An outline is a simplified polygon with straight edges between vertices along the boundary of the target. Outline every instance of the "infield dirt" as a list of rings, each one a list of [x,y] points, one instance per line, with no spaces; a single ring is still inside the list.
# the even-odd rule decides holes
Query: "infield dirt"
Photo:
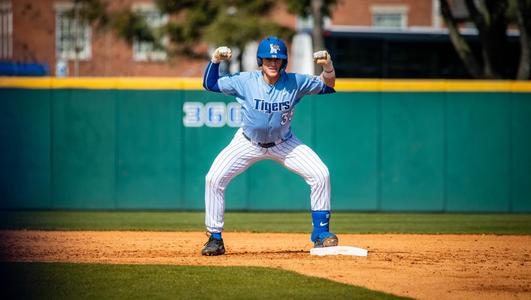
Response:
[[[43,231],[0,231],[0,261],[96,263],[109,264],[157,264],[273,267],[390,293],[422,299],[531,299],[531,236],[463,235],[419,235],[401,234],[363,235],[345,234],[339,235],[340,244],[369,249],[369,257],[336,256],[316,257],[309,254],[311,244],[308,240],[308,234],[258,233],[223,233],[227,254],[219,257],[202,257],[199,252],[207,238],[203,232],[145,232]]]

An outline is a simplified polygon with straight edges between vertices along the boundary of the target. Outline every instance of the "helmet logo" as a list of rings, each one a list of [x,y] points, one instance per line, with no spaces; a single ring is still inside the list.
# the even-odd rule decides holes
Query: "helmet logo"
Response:
[[[270,54],[277,54],[280,49],[279,45],[275,44],[270,44]]]

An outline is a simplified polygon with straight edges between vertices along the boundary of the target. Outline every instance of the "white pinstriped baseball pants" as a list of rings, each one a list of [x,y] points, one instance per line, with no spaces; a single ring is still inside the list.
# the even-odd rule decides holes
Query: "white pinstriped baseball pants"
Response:
[[[312,211],[330,210],[330,195],[331,189],[328,169],[315,152],[295,136],[280,144],[269,148],[263,148],[252,143],[244,137],[240,128],[236,133],[230,144],[219,153],[206,176],[205,195],[205,223],[208,231],[213,233],[222,231],[224,226],[224,190],[232,179],[244,171],[257,161],[268,159],[275,160],[288,169],[303,177],[311,189],[310,198]]]

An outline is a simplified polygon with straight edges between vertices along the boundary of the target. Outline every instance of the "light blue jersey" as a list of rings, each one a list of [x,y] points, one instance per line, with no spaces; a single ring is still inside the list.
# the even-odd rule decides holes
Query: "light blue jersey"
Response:
[[[217,86],[223,94],[234,96],[241,105],[242,127],[244,134],[254,142],[261,143],[271,143],[289,139],[292,135],[290,126],[294,107],[304,95],[335,92],[326,86],[318,76],[311,76],[293,73],[287,73],[282,71],[279,79],[273,86],[265,82],[261,70],[253,72],[244,72],[222,77],[217,80]]]

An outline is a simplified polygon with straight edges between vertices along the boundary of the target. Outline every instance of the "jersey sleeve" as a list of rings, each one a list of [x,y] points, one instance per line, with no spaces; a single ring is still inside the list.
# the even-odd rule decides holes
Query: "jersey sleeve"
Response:
[[[219,78],[219,63],[215,64],[209,61],[209,62],[205,70],[203,78],[203,86],[206,90],[216,92],[220,92],[217,82]]]
[[[248,77],[246,72],[241,73],[237,73],[221,77],[218,79],[217,84],[220,90],[223,94],[231,96],[242,97],[244,90],[244,83]]]
[[[301,97],[305,95],[323,94],[332,93],[336,91],[332,88],[328,87],[321,79],[320,76],[314,76],[299,74],[295,74],[295,78],[297,83],[298,89],[298,96]]]

